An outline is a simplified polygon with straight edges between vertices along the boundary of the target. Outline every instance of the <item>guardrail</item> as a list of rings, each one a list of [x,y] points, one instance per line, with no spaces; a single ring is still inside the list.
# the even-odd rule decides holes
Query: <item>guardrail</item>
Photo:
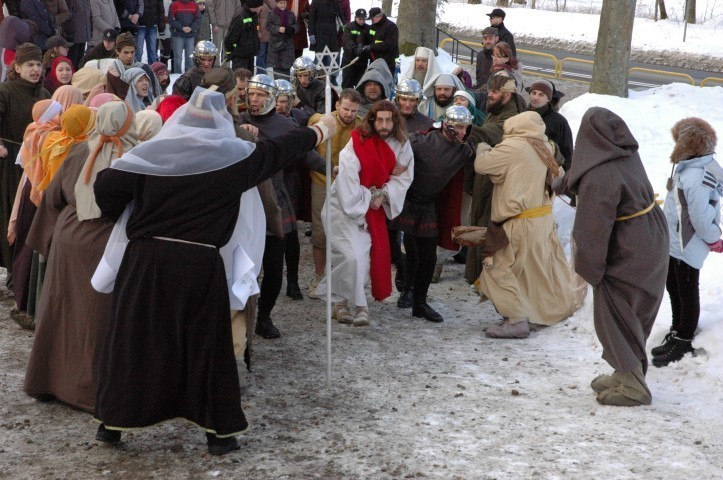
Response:
[[[517,49],[517,53],[545,58],[552,61],[554,68],[554,74],[530,70],[526,70],[525,73],[537,76],[554,79],[563,79],[569,81],[584,83],[590,83],[590,81],[578,78],[569,78],[581,75],[573,72],[565,73],[562,67],[567,63],[581,63],[593,65],[595,61],[571,57],[567,57],[560,60],[554,55],[523,49]],[[695,81],[692,76],[683,73],[638,67],[633,67],[628,70],[628,76],[636,72],[643,72],[656,75],[674,77],[694,86],[696,85]],[[452,42],[456,45],[460,44],[468,47],[473,52],[477,53],[472,47],[484,48],[483,44],[475,42],[457,39],[443,32],[448,37],[437,43],[439,48],[443,48],[448,43]],[[708,77],[701,81],[699,86],[702,87],[708,84],[714,83],[723,85],[723,78],[715,77]],[[457,46],[454,51],[458,60]],[[470,64],[475,56],[470,56]]]

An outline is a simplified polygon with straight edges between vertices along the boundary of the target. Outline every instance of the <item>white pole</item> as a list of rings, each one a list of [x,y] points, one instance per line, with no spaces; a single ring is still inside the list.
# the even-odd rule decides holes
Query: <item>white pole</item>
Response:
[[[327,282],[326,302],[327,342],[327,386],[331,385],[331,379],[332,351],[331,347],[332,323],[332,309],[331,296],[332,284],[331,261],[331,232],[330,209],[328,206],[331,198],[330,191],[332,173],[331,152],[332,150],[330,137],[326,141],[326,202],[327,206],[325,214],[326,234],[326,261],[325,270]],[[327,71],[325,85],[325,114],[331,115],[331,90],[330,75],[331,67]]]

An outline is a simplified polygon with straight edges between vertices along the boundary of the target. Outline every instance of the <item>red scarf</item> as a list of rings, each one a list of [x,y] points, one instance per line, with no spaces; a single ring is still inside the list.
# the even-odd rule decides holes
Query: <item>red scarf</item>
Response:
[[[380,301],[390,296],[392,291],[391,274],[391,259],[389,241],[386,223],[386,215],[384,210],[381,206],[378,210],[369,209],[366,214],[366,219],[371,239],[370,268],[372,295],[376,300]],[[355,129],[351,134],[355,153],[361,164],[359,175],[361,185],[367,188],[375,187],[380,190],[388,180],[396,163],[396,158],[394,153],[387,143],[376,135],[363,139],[359,130]]]

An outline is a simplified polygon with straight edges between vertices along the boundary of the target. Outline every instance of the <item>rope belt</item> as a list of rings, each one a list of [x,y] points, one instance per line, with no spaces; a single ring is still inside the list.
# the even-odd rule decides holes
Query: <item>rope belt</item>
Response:
[[[540,217],[552,214],[552,205],[546,205],[537,207],[526,210],[517,215],[510,218],[511,219],[527,219]]]
[[[623,221],[631,219],[636,217],[641,216],[649,212],[653,209],[657,202],[654,200],[649,206],[642,210],[630,215],[622,216],[616,218],[616,221]]]
[[[178,239],[166,237],[154,236],[150,238],[166,241],[181,243],[195,245],[216,249],[217,247],[213,245],[195,242]]]

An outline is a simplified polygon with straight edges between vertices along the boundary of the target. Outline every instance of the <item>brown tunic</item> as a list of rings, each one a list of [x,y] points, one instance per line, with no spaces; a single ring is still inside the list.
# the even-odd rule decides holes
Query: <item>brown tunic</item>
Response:
[[[566,180],[568,187],[577,194],[578,204],[573,233],[576,272],[594,287],[594,321],[597,335],[604,349],[602,357],[616,370],[622,372],[633,370],[642,362],[643,370],[647,371],[647,358],[645,346],[663,297],[668,265],[668,237],[667,224],[662,210],[657,206],[647,213],[628,220],[616,221],[617,217],[631,215],[641,211],[653,203],[654,193],[638,154],[638,144],[621,118],[604,108],[594,107],[585,112],[575,144],[572,166]]]

